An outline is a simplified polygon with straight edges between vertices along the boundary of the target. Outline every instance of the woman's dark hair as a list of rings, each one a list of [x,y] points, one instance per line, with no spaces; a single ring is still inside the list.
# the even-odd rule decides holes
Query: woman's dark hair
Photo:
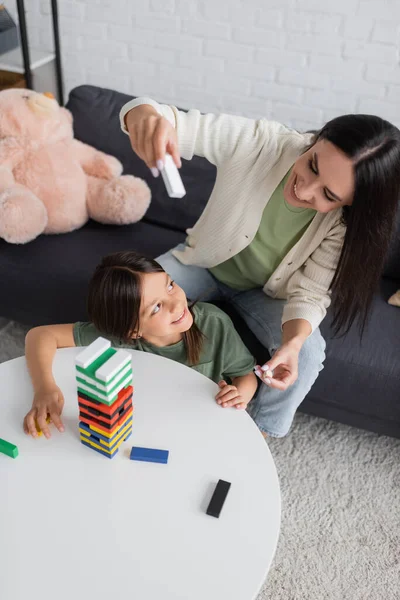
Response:
[[[131,251],[124,251],[105,256],[96,268],[89,284],[87,305],[89,318],[100,332],[134,346],[135,341],[132,337],[132,332],[140,330],[140,310],[142,298],[142,275],[148,273],[159,273],[164,271],[160,264],[154,260],[143,256]],[[195,365],[199,362],[204,336],[193,320],[191,328],[182,334],[185,346],[189,365]],[[188,308],[193,316],[192,306]]]
[[[331,285],[333,300],[333,326],[335,334],[348,332],[357,317],[361,336],[364,331],[373,297],[379,282],[394,228],[400,195],[400,130],[387,121],[377,116],[358,114],[351,114],[335,118],[327,123],[316,135],[314,143],[320,140],[328,140],[353,160],[355,181],[353,203],[343,208],[343,218],[346,228],[344,242],[336,272]]]

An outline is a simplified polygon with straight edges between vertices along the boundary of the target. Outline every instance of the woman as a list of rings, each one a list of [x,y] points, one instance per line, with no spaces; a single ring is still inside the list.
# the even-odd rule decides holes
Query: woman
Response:
[[[194,155],[202,155],[217,167],[216,183],[205,210],[189,234],[185,243],[157,259],[192,299],[212,300],[222,297],[232,304],[273,358],[264,367],[263,384],[248,409],[263,434],[280,437],[287,433],[297,408],[309,391],[323,366],[325,344],[318,327],[324,317],[332,295],[335,333],[346,332],[356,319],[363,331],[388,247],[398,204],[400,184],[400,131],[387,121],[371,115],[347,115],[331,120],[316,134],[300,134],[278,123],[261,119],[257,121],[228,115],[201,115],[196,109],[185,113],[143,97],[127,103],[121,110],[121,126],[129,136],[134,150],[157,177],[167,151],[180,167],[180,155],[189,160]]]

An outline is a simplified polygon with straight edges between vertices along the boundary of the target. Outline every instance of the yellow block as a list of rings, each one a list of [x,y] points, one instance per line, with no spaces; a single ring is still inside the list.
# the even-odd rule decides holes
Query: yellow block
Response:
[[[132,428],[132,424],[131,422],[122,429],[116,437],[112,439],[112,447],[114,447],[115,443],[119,441],[121,437],[124,437],[126,433],[129,428]],[[111,445],[111,444],[101,439],[100,439],[98,443],[100,443],[105,449],[109,449]],[[80,433],[86,437],[87,437],[89,442],[90,436],[91,434],[86,430],[81,428],[79,428]]]
[[[101,429],[97,427],[93,424],[91,424],[87,426],[89,426],[91,430],[96,432],[106,437],[110,438],[116,435],[114,434],[116,433],[110,434],[105,432],[107,431]],[[126,416],[122,422],[121,422],[119,426],[120,428],[124,426],[126,422],[129,418],[133,417],[133,413],[130,413],[127,417]]]
[[[42,436],[43,432],[42,431],[38,425],[37,421],[35,419],[35,425],[38,436],[37,434],[37,438],[38,437]],[[50,416],[49,415],[46,419],[46,423],[49,424],[51,419],[50,420]]]
[[[118,449],[124,440],[124,439],[127,435],[131,433],[132,429],[132,428],[128,429],[128,430],[125,435],[113,448],[112,452],[108,450],[106,446],[101,446],[91,440],[85,436],[81,436],[81,440],[84,441],[89,444],[93,447],[99,449],[108,454],[110,454],[114,453],[116,449]]]

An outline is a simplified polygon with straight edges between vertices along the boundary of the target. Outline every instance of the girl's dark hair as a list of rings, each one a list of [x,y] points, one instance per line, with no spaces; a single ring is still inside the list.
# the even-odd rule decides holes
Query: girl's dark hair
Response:
[[[142,298],[142,274],[165,272],[160,264],[154,260],[143,256],[131,251],[124,251],[105,256],[96,268],[89,284],[87,305],[89,318],[100,332],[134,346],[135,341],[132,337],[132,332],[140,330],[140,310]],[[199,362],[204,336],[193,320],[191,328],[182,334],[185,346],[189,365],[193,366]],[[189,309],[193,317],[192,305]]]
[[[328,140],[353,160],[355,182],[353,204],[343,208],[343,219],[347,228],[337,269],[331,285],[333,300],[333,327],[336,335],[340,332],[347,333],[357,317],[361,336],[366,324],[373,297],[379,282],[392,235],[399,203],[400,181],[400,130],[387,121],[377,116],[359,114],[351,114],[335,118],[327,123],[316,135],[314,143],[320,140]]]

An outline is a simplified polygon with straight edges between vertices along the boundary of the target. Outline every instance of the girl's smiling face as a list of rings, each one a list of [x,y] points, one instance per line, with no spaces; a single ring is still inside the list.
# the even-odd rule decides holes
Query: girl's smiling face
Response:
[[[309,208],[322,213],[327,213],[338,208],[352,204],[354,189],[354,170],[352,160],[330,142],[325,140],[319,140],[309,150],[299,157],[292,167],[291,172],[284,188],[284,197],[287,203],[298,208]]]
[[[147,273],[142,275],[142,293],[139,323],[139,331],[133,333],[132,337],[136,339],[138,335],[154,345],[163,346],[174,344],[182,339],[182,334],[190,329],[193,322],[193,318],[189,310],[185,293],[164,271],[154,273]]]

